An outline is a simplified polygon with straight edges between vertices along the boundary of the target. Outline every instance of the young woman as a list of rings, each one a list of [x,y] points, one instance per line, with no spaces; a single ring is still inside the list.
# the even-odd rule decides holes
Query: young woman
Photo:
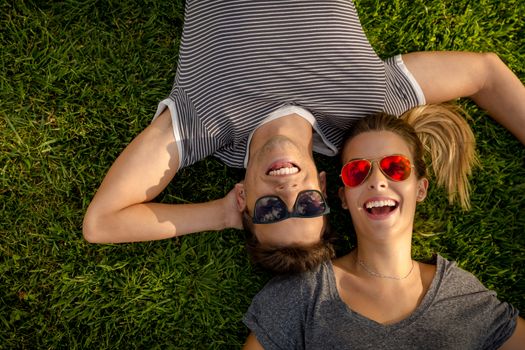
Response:
[[[412,260],[411,247],[414,217],[417,203],[425,199],[429,183],[423,158],[423,145],[420,138],[434,151],[432,160],[437,179],[453,179],[447,186],[450,194],[457,193],[461,202],[468,204],[468,189],[466,176],[474,159],[472,135],[465,131],[464,120],[449,118],[447,113],[436,113],[433,106],[416,110],[399,119],[382,113],[358,122],[346,140],[342,154],[343,166],[341,176],[345,187],[340,192],[343,207],[350,212],[357,236],[357,247],[347,255],[324,263],[312,271],[288,277],[279,277],[271,281],[254,299],[243,321],[252,330],[245,347],[249,349],[281,349],[320,348],[415,349],[523,349],[525,342],[525,321],[518,317],[518,311],[510,305],[497,299],[495,293],[485,288],[475,277],[439,255],[426,263]]]

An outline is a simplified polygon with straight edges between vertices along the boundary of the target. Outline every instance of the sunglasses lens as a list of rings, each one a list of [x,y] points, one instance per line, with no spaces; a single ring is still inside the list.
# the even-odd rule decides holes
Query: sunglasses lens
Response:
[[[266,196],[258,199],[255,205],[254,212],[254,222],[262,224],[266,223],[270,223],[281,220],[286,218],[288,212],[285,204],[280,198],[272,196]]]
[[[296,201],[296,214],[305,217],[313,217],[321,215],[325,212],[327,206],[320,192],[313,190],[308,190],[300,194]]]
[[[370,172],[371,164],[368,160],[354,160],[349,162],[343,167],[341,176],[344,184],[349,187],[354,187],[360,185],[366,178]]]
[[[410,176],[411,170],[411,166],[410,162],[406,157],[398,155],[394,155],[383,158],[380,162],[380,166],[382,170],[391,180],[396,181],[401,181],[405,180]]]

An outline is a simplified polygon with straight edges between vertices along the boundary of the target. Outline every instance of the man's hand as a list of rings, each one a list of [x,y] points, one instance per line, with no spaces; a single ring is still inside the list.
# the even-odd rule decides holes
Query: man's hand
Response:
[[[242,215],[243,209],[240,205],[237,199],[240,189],[237,183],[234,188],[224,197],[221,199],[224,215],[225,228],[243,229],[242,219]]]

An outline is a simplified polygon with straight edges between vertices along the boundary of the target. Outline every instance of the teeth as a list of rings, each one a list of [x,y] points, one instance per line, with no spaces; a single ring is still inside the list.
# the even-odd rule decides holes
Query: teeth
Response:
[[[269,173],[270,176],[274,176],[285,175],[294,174],[298,172],[300,170],[296,167],[286,167],[275,170],[271,170]]]
[[[396,205],[395,201],[391,200],[381,200],[379,201],[371,201],[367,203],[366,204],[366,208],[369,209],[376,207],[381,207],[388,206],[392,207]]]

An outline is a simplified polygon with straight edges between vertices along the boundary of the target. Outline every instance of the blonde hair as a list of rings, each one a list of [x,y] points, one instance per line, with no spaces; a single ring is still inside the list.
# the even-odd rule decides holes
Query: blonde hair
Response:
[[[423,145],[425,158],[429,156],[433,171],[438,185],[446,189],[450,203],[458,200],[463,209],[468,210],[470,206],[470,186],[468,178],[471,174],[473,167],[480,164],[475,149],[475,137],[469,125],[463,116],[465,114],[459,107],[449,104],[428,105],[412,108],[400,117],[413,127]]]

